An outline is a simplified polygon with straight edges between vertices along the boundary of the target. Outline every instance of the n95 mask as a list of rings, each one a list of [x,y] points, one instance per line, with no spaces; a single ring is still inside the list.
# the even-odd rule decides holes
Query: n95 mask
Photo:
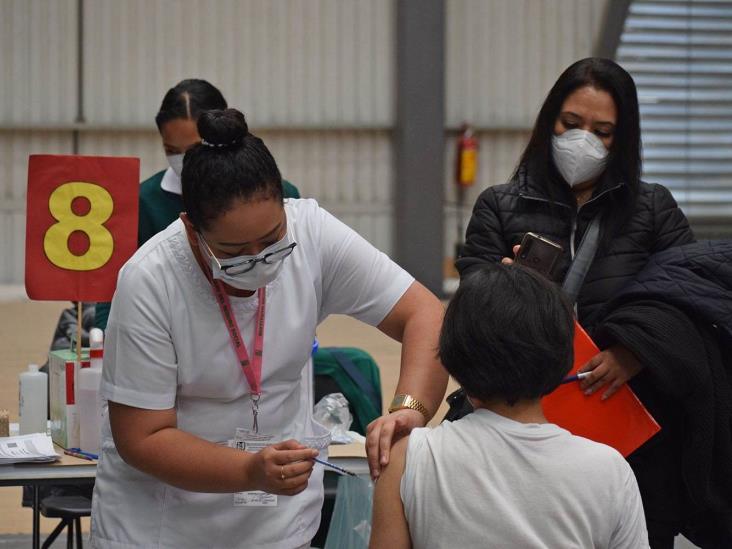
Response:
[[[592,133],[581,129],[571,129],[560,135],[553,135],[552,140],[552,157],[555,165],[566,182],[572,187],[595,178],[603,172],[606,166],[608,151],[600,139]]]

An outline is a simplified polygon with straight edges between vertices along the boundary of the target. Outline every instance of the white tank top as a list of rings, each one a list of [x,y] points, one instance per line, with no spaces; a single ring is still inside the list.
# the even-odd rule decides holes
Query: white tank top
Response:
[[[575,436],[553,424],[522,424],[481,408],[457,422],[446,422],[434,429],[415,429],[410,436],[404,473],[401,482],[401,496],[414,548],[494,547],[501,548],[648,548],[647,534],[641,501],[635,477],[624,458],[612,448]]]

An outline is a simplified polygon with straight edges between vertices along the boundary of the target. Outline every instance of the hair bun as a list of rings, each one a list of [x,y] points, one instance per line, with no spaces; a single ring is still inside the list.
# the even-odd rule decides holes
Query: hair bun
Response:
[[[202,139],[202,144],[207,146],[220,148],[232,146],[238,144],[245,138],[248,133],[248,127],[244,115],[239,111],[233,108],[229,108],[224,110],[215,110],[207,111],[201,114],[198,120],[197,126],[199,134]]]

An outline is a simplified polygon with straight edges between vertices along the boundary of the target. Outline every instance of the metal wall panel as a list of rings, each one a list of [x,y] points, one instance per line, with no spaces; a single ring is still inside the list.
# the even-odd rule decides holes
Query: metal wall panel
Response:
[[[447,80],[446,84],[447,124],[454,127],[466,119],[481,127],[512,127],[527,128],[531,125],[544,98],[560,73],[573,62],[591,54],[608,0],[447,0]]]
[[[71,152],[71,134],[67,132],[27,132],[16,131],[10,132],[0,131],[0,258],[0,284],[21,284],[24,277],[25,221],[28,156],[31,154],[67,154]]]
[[[279,162],[283,175],[384,251],[392,251],[392,215],[393,164],[390,129],[394,118],[394,0],[155,0],[84,0],[85,116],[90,126],[110,126],[109,130],[80,132],[80,153],[140,156],[142,179],[167,166],[152,121],[164,92],[179,79],[194,76],[207,78],[220,87],[231,104],[244,110],[255,133],[259,127]],[[514,168],[539,104],[558,74],[573,60],[590,54],[606,0],[447,0],[447,117],[451,127],[465,119],[493,131],[481,132],[480,179],[466,200],[470,206],[483,188],[505,180]],[[6,0],[0,3],[0,126],[72,124],[76,114],[76,0]],[[10,249],[14,268],[2,263],[0,282],[22,282],[22,260],[15,260],[24,240],[23,203],[8,197],[20,191],[6,192],[6,180],[25,189],[26,154],[47,150],[71,152],[71,132],[44,134],[31,140],[0,135],[0,157],[22,168],[22,178],[4,176],[0,255]],[[449,203],[446,208],[447,252],[451,255],[458,212]],[[448,197],[454,197],[452,180],[455,141],[451,137],[446,149]],[[18,153],[20,141],[28,149]]]
[[[96,0],[85,2],[85,91],[87,120],[93,124],[149,125],[165,91],[180,79],[191,77],[206,78],[219,87],[231,105],[242,108],[254,126],[323,127],[345,126],[388,127],[393,120],[393,2],[389,0],[310,0],[158,0],[151,2],[144,0]]]
[[[387,253],[391,252],[392,182],[393,177],[391,144],[389,133],[384,131],[273,131],[258,133],[269,147],[277,162],[283,177],[297,186],[303,197],[315,198],[325,208],[356,230],[372,243]],[[100,155],[135,156],[141,158],[141,180],[145,179],[167,166],[158,134],[154,132],[110,132],[83,133],[80,142],[81,154]]]
[[[385,131],[352,131],[345,130],[322,132],[268,132],[260,134],[277,160],[282,176],[298,187],[303,197],[315,198],[327,210],[357,231],[378,248],[388,254],[392,252],[392,215],[393,161],[390,133]]]
[[[505,183],[509,180],[528,141],[531,132],[525,131],[479,132],[478,175],[475,185],[469,188],[465,194],[465,206],[461,211],[457,204],[457,188],[454,182],[454,174],[457,136],[453,135],[448,139],[446,156],[445,225],[445,257],[454,257],[455,245],[459,238],[463,238],[474,205],[479,195],[489,186]],[[462,234],[458,234],[458,218],[462,218]]]
[[[76,114],[77,66],[76,60],[77,42],[77,23],[76,0],[1,0],[0,5],[0,125],[41,124],[59,124],[72,122]]]
[[[79,144],[79,154],[89,155],[116,156],[128,156],[140,158],[140,181],[144,180],[168,166],[163,149],[160,136],[156,131],[126,131],[122,132],[108,131],[85,132],[80,135]]]

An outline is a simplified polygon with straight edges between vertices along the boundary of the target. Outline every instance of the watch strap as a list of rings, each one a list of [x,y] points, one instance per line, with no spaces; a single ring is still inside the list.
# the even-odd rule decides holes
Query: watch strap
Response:
[[[389,413],[403,409],[412,409],[418,411],[424,416],[426,421],[429,421],[430,417],[429,411],[424,404],[409,394],[397,394],[394,398],[389,408]]]

